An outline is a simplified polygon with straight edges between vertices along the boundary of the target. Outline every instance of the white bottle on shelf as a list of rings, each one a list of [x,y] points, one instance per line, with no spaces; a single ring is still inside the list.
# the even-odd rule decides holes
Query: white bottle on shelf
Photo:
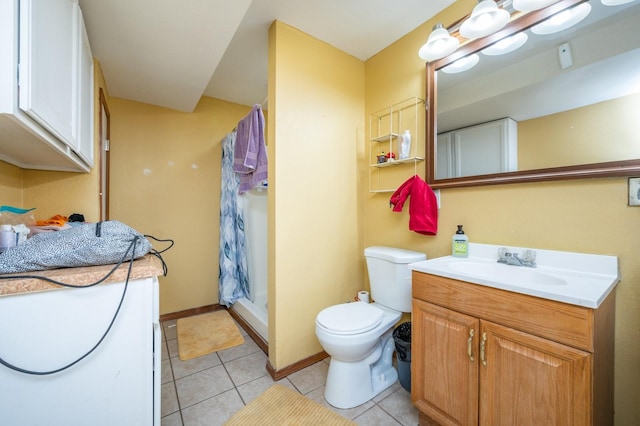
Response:
[[[409,158],[411,149],[411,134],[409,130],[405,130],[401,137],[400,156],[400,160],[403,160]]]

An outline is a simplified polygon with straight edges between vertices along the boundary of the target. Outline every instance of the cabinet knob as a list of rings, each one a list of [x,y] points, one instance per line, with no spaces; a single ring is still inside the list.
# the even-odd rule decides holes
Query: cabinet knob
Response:
[[[469,331],[468,346],[468,355],[471,363],[472,362],[473,364],[474,360],[472,344],[474,335],[474,329],[470,329]]]

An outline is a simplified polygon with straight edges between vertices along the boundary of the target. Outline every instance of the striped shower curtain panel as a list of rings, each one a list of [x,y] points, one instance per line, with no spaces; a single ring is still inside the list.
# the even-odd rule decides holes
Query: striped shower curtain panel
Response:
[[[234,149],[237,133],[234,131],[226,136],[222,142],[222,166],[220,212],[219,282],[219,303],[229,306],[242,297],[249,298],[248,275],[244,221],[243,203],[240,202],[238,192],[240,181],[238,175],[234,173],[233,166]]]

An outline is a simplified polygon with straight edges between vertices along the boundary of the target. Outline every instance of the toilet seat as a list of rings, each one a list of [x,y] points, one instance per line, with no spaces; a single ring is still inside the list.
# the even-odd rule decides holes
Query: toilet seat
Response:
[[[376,306],[362,302],[356,302],[336,305],[326,308],[319,313],[316,320],[318,324],[334,334],[347,335],[363,333],[373,329],[381,323],[384,315],[384,311]]]

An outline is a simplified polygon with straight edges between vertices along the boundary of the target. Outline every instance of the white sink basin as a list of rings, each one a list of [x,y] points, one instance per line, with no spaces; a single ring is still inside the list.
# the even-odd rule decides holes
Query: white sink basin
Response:
[[[453,259],[446,263],[448,267],[455,271],[481,278],[487,278],[505,282],[509,282],[513,285],[522,286],[550,286],[567,285],[566,279],[540,272],[536,269],[519,266],[511,266],[495,262],[492,263],[469,260]]]
[[[617,257],[613,256],[586,254],[535,249],[537,268],[522,266],[512,266],[497,262],[498,250],[501,246],[475,243],[469,243],[470,258],[460,258],[447,256],[409,264],[411,270],[455,279],[468,282],[591,308],[597,308],[619,281]],[[510,251],[520,253],[527,249],[510,247]]]

